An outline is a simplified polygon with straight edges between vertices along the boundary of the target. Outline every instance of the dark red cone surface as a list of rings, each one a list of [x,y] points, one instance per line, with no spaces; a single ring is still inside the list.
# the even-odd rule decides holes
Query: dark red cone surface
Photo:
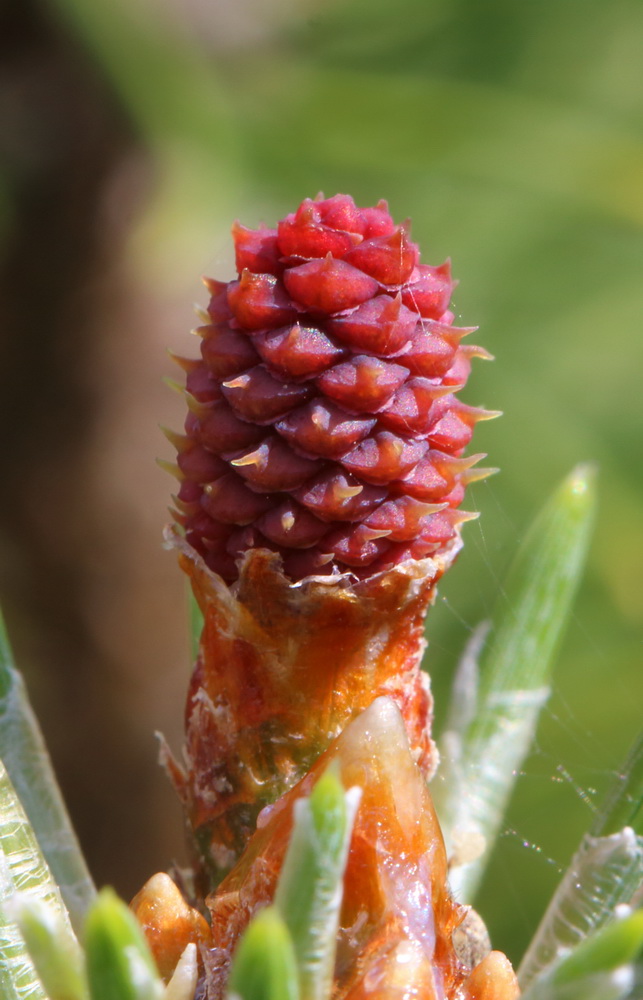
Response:
[[[470,329],[454,328],[449,303],[453,284],[448,263],[437,267],[419,264],[419,252],[404,226],[395,226],[384,201],[373,208],[359,209],[348,195],[306,201],[274,229],[233,227],[239,278],[226,284],[210,280],[209,322],[201,327],[201,360],[186,363],[189,412],[184,435],[177,442],[181,482],[175,515],[186,533],[186,539],[228,583],[238,578],[236,560],[249,548],[268,548],[282,555],[285,573],[295,581],[309,575],[351,572],[362,579],[407,559],[431,556],[447,546],[469,515],[458,511],[466,483],[485,474],[471,468],[481,456],[462,458],[476,422],[494,415],[459,401],[474,356],[489,357],[483,349],[460,345]]]

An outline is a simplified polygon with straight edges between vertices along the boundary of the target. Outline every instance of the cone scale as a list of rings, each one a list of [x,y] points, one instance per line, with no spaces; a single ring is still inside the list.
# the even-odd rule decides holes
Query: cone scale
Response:
[[[360,211],[348,196],[306,201],[274,229],[247,230],[238,225],[233,229],[239,278],[227,283],[205,279],[211,294],[206,323],[197,330],[202,339],[200,360],[186,362],[188,414],[183,438],[176,437],[180,478],[175,515],[187,541],[228,584],[238,580],[240,558],[250,549],[265,548],[281,556],[285,576],[294,583],[312,575],[368,577],[408,560],[427,558],[444,551],[469,515],[458,510],[467,482],[486,474],[472,467],[483,456],[462,457],[477,422],[495,415],[459,400],[474,357],[489,357],[482,348],[461,344],[472,329],[455,327],[449,305],[453,284],[449,265],[423,265],[405,226],[396,226],[383,203]]]
[[[338,760],[345,785],[360,785],[363,793],[349,850],[333,997],[423,997],[429,1000],[513,1000],[518,991],[505,956],[492,952],[473,968],[451,939],[467,912],[449,896],[445,848],[426,785],[438,762],[431,736],[432,704],[427,675],[420,671],[425,616],[439,580],[461,548],[460,526],[473,516],[459,509],[467,483],[489,472],[474,468],[481,455],[464,455],[477,421],[496,415],[459,400],[473,357],[490,357],[483,349],[461,344],[470,329],[454,327],[449,304],[453,284],[449,265],[424,266],[405,226],[395,225],[384,202],[362,210],[347,195],[307,200],[274,229],[233,227],[238,277],[229,283],[206,280],[211,296],[201,334],[201,358],[183,362],[188,409],[184,435],[173,435],[180,483],[169,536],[203,613],[204,627],[185,712],[186,739],[181,764],[163,747],[163,760],[185,808],[194,853],[194,904],[210,918],[210,941],[195,932],[202,963],[202,990],[208,1000],[223,998],[231,956],[253,912],[272,901],[292,822],[292,806],[331,760]],[[143,922],[158,945],[172,919],[152,914],[147,891]]]

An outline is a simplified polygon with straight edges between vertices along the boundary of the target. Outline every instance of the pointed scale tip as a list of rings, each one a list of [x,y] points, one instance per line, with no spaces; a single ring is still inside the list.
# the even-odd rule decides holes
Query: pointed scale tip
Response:
[[[464,345],[460,348],[466,357],[489,361],[494,361],[496,357],[484,348],[478,345]]]
[[[178,390],[185,400],[190,411],[199,419],[203,419],[210,414],[211,408],[209,405],[200,401],[182,386],[178,386]]]
[[[467,511],[456,508],[452,508],[443,515],[451,530],[449,537],[453,537],[454,533],[461,537],[462,529],[465,524],[479,520],[480,516],[480,511]]]
[[[168,505],[167,509],[173,521],[182,527],[185,527],[186,516],[174,507],[170,505]]]
[[[159,428],[165,437],[173,446],[178,452],[184,451],[186,447],[191,444],[190,438],[188,436],[175,431],[163,425],[159,425]]]
[[[226,289],[228,283],[213,279],[206,276],[202,276],[201,281],[209,292],[214,295]]]
[[[414,510],[422,517],[424,517],[438,513],[448,508],[449,506],[448,502],[431,503],[420,501],[414,501],[413,506]]]
[[[200,508],[198,503],[182,500],[177,494],[171,494],[171,498],[177,510],[188,517],[192,515]]]
[[[286,532],[290,531],[294,526],[295,522],[295,518],[292,512],[287,512],[282,514],[280,521],[283,529]]]
[[[478,520],[480,517],[480,511],[472,511],[458,510],[454,512],[454,519],[455,525],[458,525]]]
[[[348,499],[357,496],[364,491],[364,485],[350,486],[342,486],[336,483],[333,487],[333,493],[336,498],[340,500]]]
[[[458,393],[466,386],[466,382],[455,383],[455,384],[436,387],[436,390],[432,394],[434,399],[438,399],[444,396]]]
[[[202,323],[207,325],[211,324],[211,318],[207,311],[198,303],[193,304],[194,311],[197,317]]]
[[[157,457],[156,463],[160,468],[181,482],[184,478],[179,466],[174,463]]]
[[[259,466],[265,464],[266,456],[266,447],[260,445],[259,447],[233,460],[230,460],[229,464],[236,467],[243,467],[253,465]]]
[[[450,455],[442,456],[439,452],[434,459],[439,468],[443,467],[452,470],[455,474],[467,472],[480,461],[487,457],[487,453],[475,453],[471,455],[463,455],[458,457],[454,457]]]
[[[236,389],[234,388],[243,389],[250,383],[250,377],[246,374],[245,374],[228,381],[221,382],[222,387],[227,388]]]
[[[373,541],[382,538],[388,538],[392,533],[392,529],[373,529],[363,525],[362,535],[365,540]]]
[[[471,483],[480,482],[500,472],[499,467],[479,467],[477,468],[471,468],[464,471],[461,476],[461,482],[465,485],[470,485]]]
[[[174,379],[168,376],[164,376],[162,380],[164,384],[174,392],[178,393],[180,395],[184,393],[184,386],[180,383]]]
[[[197,358],[186,358],[177,354],[170,350],[166,351],[171,360],[187,373],[189,373],[199,367],[201,361]]]
[[[503,416],[503,411],[499,410],[487,410],[483,408],[471,408],[475,410],[475,421],[489,421]]]

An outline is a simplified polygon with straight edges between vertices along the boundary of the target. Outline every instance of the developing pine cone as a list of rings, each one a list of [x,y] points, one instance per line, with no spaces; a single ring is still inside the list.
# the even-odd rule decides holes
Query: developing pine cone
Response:
[[[188,542],[227,583],[238,578],[237,559],[250,548],[268,548],[282,555],[285,573],[295,582],[309,575],[352,573],[362,579],[410,558],[420,559],[443,551],[470,515],[458,509],[467,483],[487,473],[473,467],[483,455],[463,456],[477,421],[496,415],[463,403],[458,395],[467,380],[472,357],[490,357],[484,349],[460,343],[472,329],[455,327],[449,305],[453,284],[448,263],[438,266],[420,264],[418,247],[410,240],[406,224],[396,227],[383,200],[374,208],[359,209],[347,194],[305,201],[275,229],[233,227],[238,278],[227,283],[205,279],[210,294],[207,323],[200,327],[201,359],[182,362],[187,372],[186,394],[190,408],[184,435],[176,439],[181,479],[176,515]]]

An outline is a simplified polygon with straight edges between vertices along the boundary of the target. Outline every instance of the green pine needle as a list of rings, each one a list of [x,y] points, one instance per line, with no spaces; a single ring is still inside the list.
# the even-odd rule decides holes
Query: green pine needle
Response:
[[[631,903],[643,883],[643,836],[641,832],[641,813],[643,736],[639,736],[623,767],[617,774],[607,795],[605,805],[599,811],[592,831],[586,835],[555,892],[520,966],[519,979],[523,988],[533,981],[555,958],[562,949],[573,946],[611,921],[618,906]]]
[[[15,667],[4,625],[0,613],[0,755],[35,833],[41,850],[61,891],[74,927],[79,934],[87,910],[95,895],[94,887],[60,792],[38,723],[31,707],[22,677]]]
[[[88,991],[85,976],[82,952],[75,938],[69,934],[68,929],[53,909],[45,904],[24,894],[16,900],[16,913],[18,924],[39,977],[50,1000],[88,1000]]]
[[[578,466],[560,486],[531,527],[513,563],[503,587],[480,664],[479,693],[476,674],[469,657],[464,664],[468,672],[466,682],[472,703],[462,729],[443,733],[442,739],[443,761],[442,782],[435,788],[438,810],[448,838],[452,841],[469,838],[487,846],[481,858],[452,869],[452,885],[460,900],[470,901],[474,896],[499,829],[516,778],[533,739],[540,712],[550,693],[549,686],[555,655],[582,571],[595,510],[595,474],[591,466]],[[462,699],[462,677],[456,679],[455,700]],[[462,714],[455,705],[450,714],[462,724]]]
[[[633,961],[637,956],[643,947],[643,910],[638,910],[623,918],[616,920],[583,941],[557,966],[552,975],[552,982],[558,985],[563,985],[577,979],[597,973],[612,971]]]
[[[344,790],[336,766],[332,765],[317,782],[309,799],[299,799],[294,806],[294,826],[276,892],[275,903],[291,934],[298,964],[301,1000],[327,1000],[331,989],[343,886],[343,879],[353,822],[360,795],[359,789]]]
[[[632,964],[643,948],[643,909],[626,914],[580,942],[569,952],[561,954],[553,966],[534,981],[522,996],[522,1000],[619,1000],[629,994],[634,978],[634,970]]]
[[[107,888],[100,891],[88,914],[85,931],[86,964],[91,1000],[161,1000],[164,988],[140,925],[130,910],[111,889]]]
[[[636,740],[623,767],[618,773],[609,791],[603,808],[599,810],[592,832],[596,836],[605,836],[618,831],[627,826],[632,828],[639,836],[643,837],[643,729]]]
[[[228,995],[238,997],[242,1000],[299,1000],[299,980],[293,943],[285,922],[275,905],[262,910],[252,919],[237,948],[227,986]]]
[[[4,1000],[45,1000],[45,994],[16,919],[15,902],[18,893],[27,893],[35,900],[48,906],[58,919],[61,928],[73,941],[73,935],[67,911],[41,851],[34,832],[4,766],[0,760],[0,997]]]

